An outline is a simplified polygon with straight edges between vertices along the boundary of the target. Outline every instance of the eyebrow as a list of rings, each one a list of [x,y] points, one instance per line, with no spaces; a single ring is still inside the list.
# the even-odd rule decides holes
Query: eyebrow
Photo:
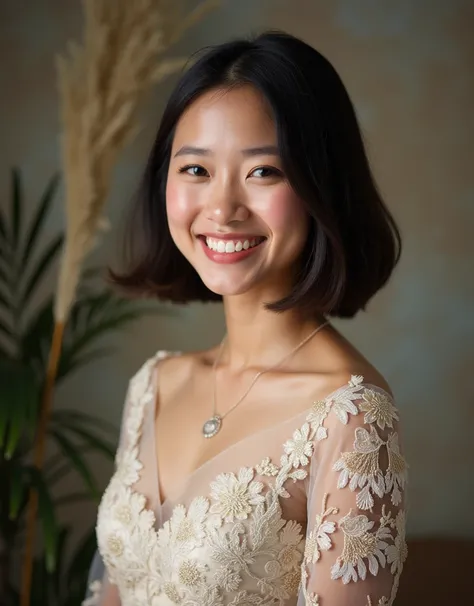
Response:
[[[249,157],[263,155],[272,155],[279,156],[279,151],[277,147],[273,145],[269,145],[267,146],[263,146],[248,148],[241,150],[241,153],[245,156]],[[212,155],[211,149],[192,146],[183,146],[175,153],[174,157],[186,155],[208,156]]]

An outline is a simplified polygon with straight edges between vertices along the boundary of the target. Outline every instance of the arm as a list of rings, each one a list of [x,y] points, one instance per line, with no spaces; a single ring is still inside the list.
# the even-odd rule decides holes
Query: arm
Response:
[[[120,606],[121,602],[118,593],[117,587],[109,583],[104,564],[99,552],[97,550],[90,569],[88,581],[88,586],[85,599],[80,606]]]
[[[407,467],[399,449],[398,414],[391,397],[383,390],[363,385],[361,377],[352,377],[348,387],[342,390],[322,409],[324,402],[315,404],[312,425],[317,444],[308,485],[308,522],[305,553],[302,568],[302,581],[298,606],[387,606],[393,603],[406,554],[404,503],[403,497]]]
[[[91,564],[89,572],[86,594],[81,606],[121,606],[121,602],[117,586],[110,581],[101,555],[98,549],[97,549]],[[132,396],[131,387],[131,383],[129,383],[126,396],[124,409],[122,416],[120,435],[118,443],[118,447],[115,459],[115,467],[117,468],[118,461],[121,453],[126,445],[127,433],[125,430],[125,424],[130,408]]]

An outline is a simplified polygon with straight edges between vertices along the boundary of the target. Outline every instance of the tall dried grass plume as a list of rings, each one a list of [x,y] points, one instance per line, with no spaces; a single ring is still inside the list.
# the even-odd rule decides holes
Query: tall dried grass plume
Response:
[[[34,465],[40,469],[43,464],[46,432],[52,405],[54,387],[61,350],[64,327],[74,301],[84,259],[93,247],[101,230],[106,224],[104,213],[114,168],[121,153],[138,130],[138,110],[143,99],[154,85],[182,68],[186,62],[183,58],[168,57],[167,52],[188,30],[219,4],[219,0],[204,0],[191,12],[186,12],[186,3],[182,0],[83,0],[85,21],[82,45],[70,41],[68,52],[57,60],[58,80],[61,114],[61,138],[63,173],[65,185],[66,235],[55,299],[55,324],[46,376],[34,453]],[[30,606],[32,566],[38,503],[36,493],[32,490],[28,507],[26,539],[22,576],[21,606]]]

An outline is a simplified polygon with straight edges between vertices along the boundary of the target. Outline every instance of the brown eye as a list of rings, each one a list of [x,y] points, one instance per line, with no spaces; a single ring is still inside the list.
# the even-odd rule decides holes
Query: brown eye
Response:
[[[263,166],[254,169],[250,174],[251,177],[264,178],[282,176],[282,172],[275,168],[267,166]]]
[[[208,172],[202,166],[196,165],[186,165],[188,166],[181,167],[178,172],[181,173],[186,173],[192,176],[199,177],[203,177],[208,176]]]

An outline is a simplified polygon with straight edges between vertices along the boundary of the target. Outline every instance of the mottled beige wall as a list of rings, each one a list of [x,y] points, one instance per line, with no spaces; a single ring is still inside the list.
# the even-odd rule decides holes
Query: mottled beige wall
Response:
[[[350,323],[336,323],[386,375],[398,397],[404,418],[406,448],[411,464],[410,533],[474,534],[472,511],[474,489],[473,390],[471,380],[473,362],[473,251],[474,179],[472,175],[474,145],[473,10],[473,2],[458,0],[339,1],[307,0],[228,0],[221,11],[196,28],[176,50],[188,54],[201,46],[264,27],[280,27],[304,38],[332,59],[350,91],[363,124],[374,169],[388,203],[401,225],[405,244],[403,259],[390,285],[376,297],[367,314]],[[31,204],[58,164],[58,123],[53,58],[70,37],[79,37],[81,24],[80,4],[76,1],[44,0],[26,3],[4,0],[0,6],[1,173],[0,198],[2,206],[7,202],[8,168],[17,163],[24,169]],[[177,311],[176,315],[144,320],[117,341],[117,354],[80,373],[58,392],[58,403],[95,410],[118,422],[128,376],[157,348],[188,349],[212,344],[221,336],[223,325],[220,307],[194,306]],[[115,259],[119,221],[148,150],[170,83],[156,91],[144,115],[144,130],[128,150],[115,177],[109,208],[113,229],[95,256],[100,261]],[[49,226],[51,233],[62,225],[63,217],[59,202]],[[92,521],[91,507],[75,517],[79,530]],[[104,480],[109,468],[100,470]]]

